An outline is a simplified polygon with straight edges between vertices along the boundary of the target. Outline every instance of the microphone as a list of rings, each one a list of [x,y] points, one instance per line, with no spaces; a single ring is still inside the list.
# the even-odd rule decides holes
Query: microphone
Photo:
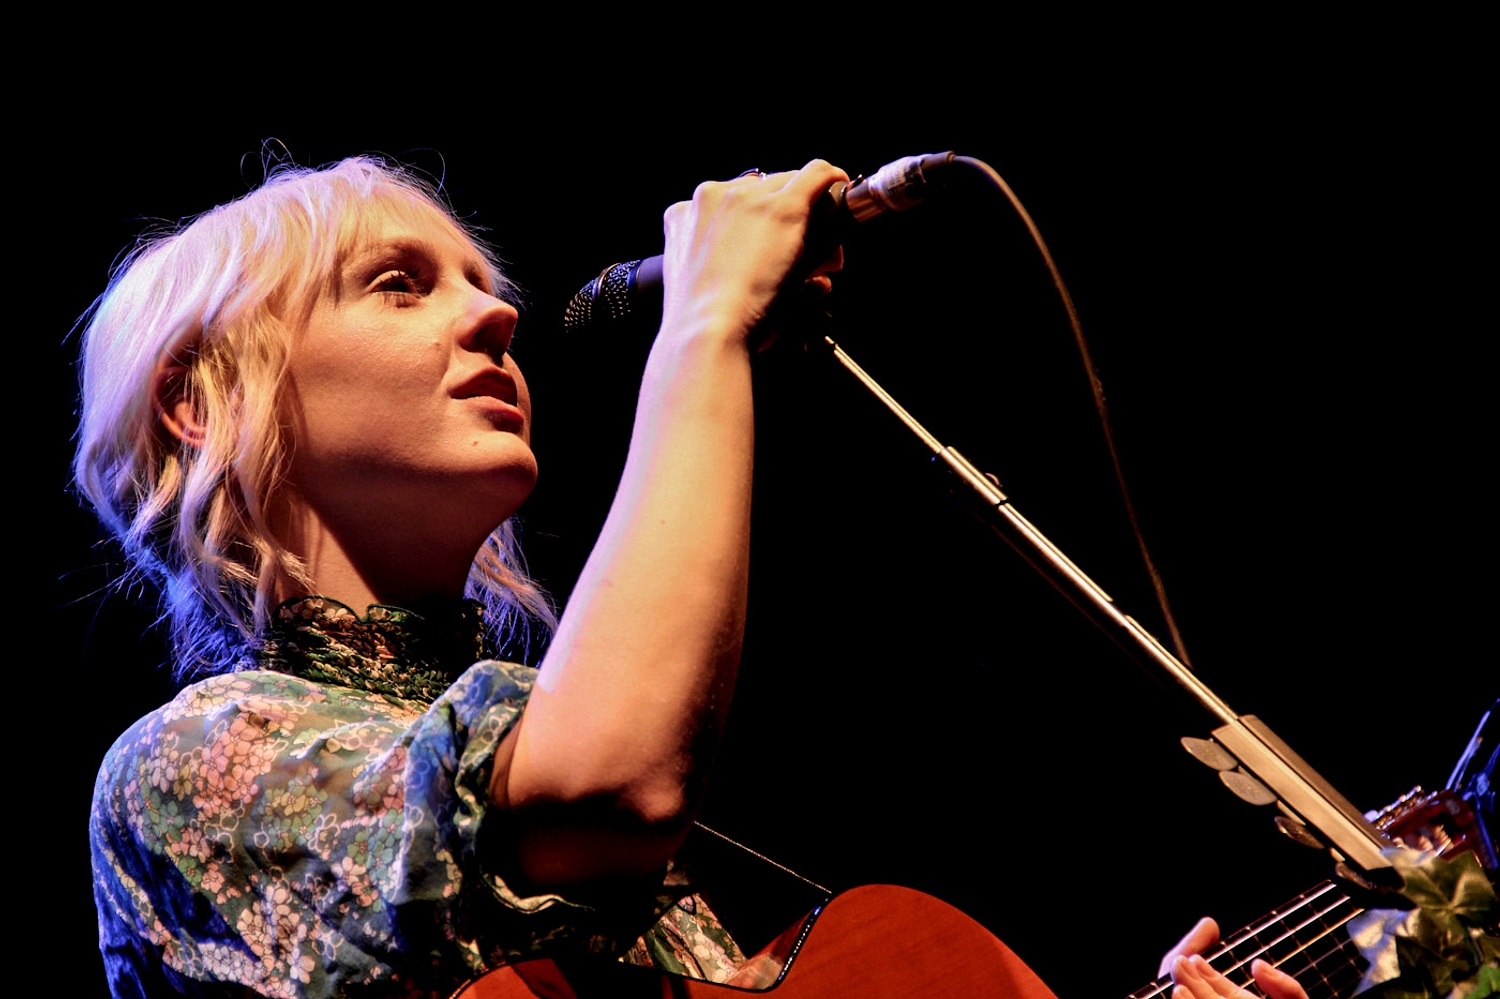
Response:
[[[920,204],[935,186],[942,185],[945,173],[956,158],[952,151],[903,158],[884,165],[870,177],[860,176],[835,193],[825,196],[826,208],[816,209],[810,222],[803,259],[814,261],[823,260],[857,225],[889,213],[906,211]],[[634,316],[660,318],[662,306],[662,255],[611,265],[581,289],[566,306],[563,323],[564,331],[577,331],[596,322],[618,322]]]

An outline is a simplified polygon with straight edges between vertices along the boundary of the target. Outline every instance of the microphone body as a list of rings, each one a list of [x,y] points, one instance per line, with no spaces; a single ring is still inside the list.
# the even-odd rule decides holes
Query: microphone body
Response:
[[[803,259],[815,263],[826,258],[857,225],[892,212],[905,211],[921,203],[955,157],[951,152],[906,157],[883,166],[870,177],[860,176],[836,193],[830,192],[810,220]],[[632,317],[650,317],[659,323],[662,305],[662,255],[611,265],[576,294],[565,309],[563,328],[571,332],[599,322],[617,322]]]

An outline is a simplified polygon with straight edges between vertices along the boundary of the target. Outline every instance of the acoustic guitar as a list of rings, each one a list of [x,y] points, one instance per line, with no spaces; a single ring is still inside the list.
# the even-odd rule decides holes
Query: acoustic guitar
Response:
[[[1001,941],[956,908],[912,889],[874,884],[839,894],[762,949],[731,982],[717,985],[605,960],[565,964],[541,959],[498,969],[462,987],[452,999],[726,999],[766,992],[778,999],[923,999],[1056,999],[1054,993]],[[1312,999],[1348,999],[1363,978],[1363,962],[1345,927],[1364,909],[1332,881],[1325,881],[1230,936],[1204,955],[1216,969],[1253,994],[1260,995],[1248,972],[1253,959],[1262,958],[1297,978]],[[1490,832],[1468,803],[1490,788],[1500,751],[1500,705],[1499,701],[1485,716],[1446,789],[1427,794],[1417,787],[1372,819],[1386,835],[1416,849],[1437,849],[1449,855],[1472,850],[1488,870],[1499,866]],[[1171,993],[1172,981],[1165,976],[1131,993],[1125,999],[1158,999]]]

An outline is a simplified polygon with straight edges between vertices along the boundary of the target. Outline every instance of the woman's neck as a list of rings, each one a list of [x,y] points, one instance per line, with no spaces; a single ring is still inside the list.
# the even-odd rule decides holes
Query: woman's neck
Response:
[[[278,527],[288,549],[302,560],[306,575],[306,583],[284,578],[276,588],[277,601],[313,594],[330,597],[358,610],[377,603],[411,607],[462,598],[473,560],[488,531],[474,538],[453,530],[451,525],[437,526],[434,518],[395,525],[355,515],[334,520],[306,505],[298,504]]]

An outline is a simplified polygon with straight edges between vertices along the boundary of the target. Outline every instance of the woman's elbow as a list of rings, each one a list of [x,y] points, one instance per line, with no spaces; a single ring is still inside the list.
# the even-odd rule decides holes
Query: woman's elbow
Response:
[[[683,787],[670,786],[616,790],[568,797],[530,796],[514,802],[505,820],[513,827],[517,862],[523,875],[535,886],[556,887],[637,879],[658,872],[678,849],[691,826],[693,814]]]

